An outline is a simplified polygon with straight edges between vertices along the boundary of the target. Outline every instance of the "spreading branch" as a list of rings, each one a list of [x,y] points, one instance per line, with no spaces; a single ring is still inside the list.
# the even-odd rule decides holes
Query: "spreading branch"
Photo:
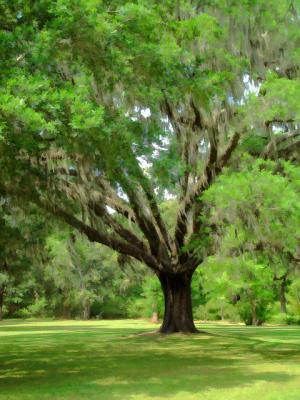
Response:
[[[183,246],[185,237],[187,232],[187,216],[189,211],[193,207],[196,202],[198,197],[210,186],[216,176],[221,172],[224,167],[228,162],[233,152],[237,146],[240,138],[240,134],[236,132],[232,137],[227,146],[224,152],[217,159],[217,151],[214,147],[211,151],[204,169],[202,176],[198,181],[193,187],[191,191],[187,194],[181,203],[180,206],[177,217],[177,220],[175,232],[175,237],[179,247]]]

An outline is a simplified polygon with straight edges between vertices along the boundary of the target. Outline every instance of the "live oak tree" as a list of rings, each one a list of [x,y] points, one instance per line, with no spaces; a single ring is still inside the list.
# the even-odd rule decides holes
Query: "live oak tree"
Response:
[[[247,141],[254,139],[256,153],[277,157],[274,149],[292,141],[289,156],[297,147],[297,110],[290,115],[288,93],[283,99],[281,89],[290,90],[298,80],[299,55],[298,46],[300,35],[297,3],[289,0],[253,0],[146,1],[50,0],[9,2],[1,0],[0,5],[1,39],[0,116],[1,138],[1,192],[17,201],[31,201],[86,235],[89,240],[106,245],[126,257],[137,259],[147,265],[159,278],[165,297],[165,312],[161,332],[196,332],[192,316],[190,283],[193,273],[207,254],[207,227],[201,217],[202,207],[201,196],[230,161],[235,150]],[[167,227],[161,213],[161,202],[171,194],[178,202],[172,227]],[[281,108],[269,113],[268,107],[277,101]],[[271,77],[275,86],[264,85]],[[258,121],[252,110],[260,110]],[[258,95],[252,100],[253,90]]]

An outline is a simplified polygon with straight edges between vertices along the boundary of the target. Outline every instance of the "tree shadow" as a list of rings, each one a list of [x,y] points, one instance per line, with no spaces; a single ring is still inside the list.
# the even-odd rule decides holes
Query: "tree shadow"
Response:
[[[208,389],[225,389],[250,386],[260,381],[285,383],[294,378],[293,374],[281,371],[257,371],[253,366],[263,362],[282,363],[286,357],[299,363],[300,359],[300,351],[299,344],[282,342],[271,335],[271,343],[255,335],[248,337],[234,332],[222,335],[221,331],[214,336],[208,335],[197,335],[193,336],[179,335],[170,336],[158,335],[154,337],[132,335],[137,326],[122,328],[113,328],[109,326],[90,326],[85,330],[73,329],[71,325],[67,327],[72,333],[62,331],[58,333],[59,327],[54,325],[52,331],[44,326],[45,333],[38,331],[19,337],[8,336],[7,347],[0,357],[0,379],[1,393],[8,396],[19,391],[38,395],[41,390],[44,394],[65,392],[65,398],[88,398],[96,393],[101,393],[102,398],[117,400],[139,395],[162,398],[172,397],[179,392],[198,394]]]

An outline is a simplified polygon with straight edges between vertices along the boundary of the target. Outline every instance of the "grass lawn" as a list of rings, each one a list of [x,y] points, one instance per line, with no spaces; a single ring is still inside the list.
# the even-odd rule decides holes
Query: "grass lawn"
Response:
[[[54,400],[58,399],[75,400],[83,399],[140,400],[152,399],[213,400],[300,400],[300,327],[261,327],[257,328],[231,325],[206,324],[202,326],[213,335],[136,336],[137,332],[145,332],[153,330],[153,325],[144,321],[125,320],[123,321],[92,321],[88,322],[76,321],[5,321],[0,323],[0,400]]]

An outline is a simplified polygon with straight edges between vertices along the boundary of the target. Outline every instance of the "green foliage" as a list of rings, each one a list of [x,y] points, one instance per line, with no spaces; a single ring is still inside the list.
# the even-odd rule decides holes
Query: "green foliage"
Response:
[[[235,305],[237,313],[242,321],[249,325],[259,325],[267,320],[270,313],[272,304],[274,300],[273,280],[273,276],[272,272],[268,266],[258,264],[243,256],[231,258],[211,258],[207,260],[204,276],[204,286],[210,301],[206,306],[206,310],[220,319],[230,318],[233,313],[230,304]]]
[[[163,296],[159,281],[158,281],[157,277],[151,276],[147,276],[144,280],[141,287],[141,292],[139,297],[133,298],[131,302],[128,304],[128,308],[127,312],[129,317],[134,317],[132,318],[140,317],[144,317],[150,318],[155,312],[159,318],[163,318],[164,305]]]
[[[194,314],[196,319],[207,321],[215,321],[222,320],[234,322],[239,322],[241,319],[239,314],[235,306],[230,303],[225,297],[219,294],[218,296],[213,296],[208,300],[206,304],[198,306],[195,310]]]
[[[90,243],[84,236],[67,231],[61,231],[48,238],[48,246],[52,260],[45,269],[45,281],[44,285],[52,287],[52,294],[50,291],[49,307],[56,316],[79,317],[86,319],[92,317],[96,318],[111,317],[123,317],[127,315],[127,306],[132,296],[138,292],[139,282],[143,272],[139,273],[140,266],[119,268],[117,254],[102,246]]]
[[[296,256],[298,248],[298,238],[300,234],[299,228],[300,224],[299,191],[298,181],[296,177],[299,172],[299,168],[291,166],[287,163],[283,164],[284,171],[283,175],[275,172],[275,164],[262,162],[258,160],[241,168],[241,171],[233,173],[229,172],[218,180],[217,184],[207,191],[203,198],[211,205],[211,221],[217,221],[220,228],[220,233],[223,237],[221,246],[226,255],[247,253],[259,261],[270,263],[274,269],[274,273],[279,275],[288,268],[287,264],[291,262],[291,257]],[[294,175],[293,179],[289,178],[290,169]]]
[[[20,309],[17,313],[14,314],[15,317],[24,318],[36,317],[35,318],[40,317],[38,318],[49,316],[49,313],[48,306],[46,298],[42,297],[44,298],[39,298],[35,300],[36,301],[28,306],[28,307]]]
[[[17,314],[19,309],[30,304],[33,294],[35,286],[35,279],[33,269],[43,264],[47,254],[45,250],[45,239],[49,230],[49,225],[45,223],[44,216],[37,212],[36,208],[27,209],[26,215],[23,210],[17,207],[11,205],[7,198],[2,197],[0,207],[0,292],[1,296],[0,303],[0,311],[4,310],[4,315],[12,316]]]
[[[288,303],[288,307],[286,321],[289,324],[300,324],[300,281],[299,276],[296,276],[289,288],[288,294],[287,295]]]
[[[298,121],[300,117],[299,88],[299,81],[281,77],[275,73],[269,73],[266,80],[260,90],[266,95],[251,98],[253,110],[255,112],[256,122],[261,121],[261,122],[274,120],[281,121],[286,121],[291,120]]]
[[[272,317],[272,305],[278,295],[278,286],[281,279],[293,276],[297,264],[300,218],[299,199],[299,168],[283,162],[280,167],[275,163],[258,160],[254,161],[247,158],[240,165],[239,170],[234,172],[229,170],[207,191],[203,197],[210,210],[209,219],[217,228],[214,232],[216,250],[219,256],[210,259],[204,271],[207,282],[204,286],[209,293],[211,301],[218,299],[228,303],[233,301],[240,317],[246,324],[261,323]],[[212,279],[214,283],[210,285]]]

